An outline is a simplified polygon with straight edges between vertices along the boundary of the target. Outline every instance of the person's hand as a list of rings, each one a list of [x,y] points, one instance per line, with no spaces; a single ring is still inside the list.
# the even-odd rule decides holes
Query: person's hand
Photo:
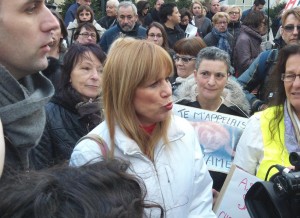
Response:
[[[213,208],[219,195],[219,192],[217,190],[213,189],[212,188],[213,200]]]

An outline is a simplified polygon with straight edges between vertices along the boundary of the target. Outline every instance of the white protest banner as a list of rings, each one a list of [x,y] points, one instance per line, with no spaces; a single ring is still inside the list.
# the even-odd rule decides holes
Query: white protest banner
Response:
[[[245,203],[245,196],[247,192],[254,183],[262,180],[240,169],[233,164],[221,190],[218,198],[213,209],[215,213],[218,218],[249,218],[250,216],[247,210]]]
[[[241,117],[215,112],[205,110],[176,104],[174,104],[173,113],[177,115],[190,121],[196,131],[199,141],[201,147],[204,155],[204,159],[206,163],[209,170],[227,173],[229,172],[231,165],[235,152],[238,141],[246,125],[248,119]]]
[[[188,25],[185,31],[186,38],[192,37],[196,36],[198,28],[196,26],[189,24]]]

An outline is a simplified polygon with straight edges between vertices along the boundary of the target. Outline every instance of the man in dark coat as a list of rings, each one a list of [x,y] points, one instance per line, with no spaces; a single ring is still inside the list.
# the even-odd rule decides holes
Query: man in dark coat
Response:
[[[37,145],[42,135],[44,129],[46,117],[44,107],[54,93],[54,89],[50,81],[38,72],[48,67],[47,55],[50,50],[49,44],[53,43],[51,34],[53,29],[59,28],[59,24],[57,20],[45,5],[44,1],[37,3],[29,3],[26,1],[10,1],[0,0],[0,94],[0,116],[3,126],[5,141],[5,152],[4,177],[19,171],[26,171],[30,169],[29,163],[29,153],[32,148]]]
[[[128,36],[142,39],[146,37],[146,29],[137,23],[138,18],[136,6],[131,2],[129,1],[124,1],[119,4],[117,12],[118,25],[114,26],[105,32],[102,36],[100,41],[100,45],[103,51],[107,53],[110,46],[113,42],[116,39],[121,36]]]
[[[170,48],[174,48],[173,47],[177,41],[185,37],[185,35],[184,31],[180,28],[179,24],[181,20],[181,16],[175,3],[166,3],[161,6],[160,13],[160,19],[166,31]]]

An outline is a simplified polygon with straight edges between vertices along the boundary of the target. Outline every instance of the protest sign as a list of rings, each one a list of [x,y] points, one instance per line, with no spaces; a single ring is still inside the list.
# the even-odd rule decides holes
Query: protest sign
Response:
[[[254,183],[262,180],[240,169],[233,164],[221,190],[218,198],[213,209],[215,213],[218,218],[246,218],[250,217],[245,204],[245,196],[247,192]]]
[[[289,10],[287,9],[293,8],[299,6],[300,0],[288,0],[285,6],[284,10]]]
[[[189,24],[188,25],[185,31],[186,38],[193,37],[197,35],[197,32],[198,28],[193,25]]]
[[[215,112],[205,110],[176,104],[174,104],[173,113],[177,115],[190,121],[195,130],[199,140],[199,143],[203,152],[205,161],[209,170],[227,173],[229,172],[231,165],[235,152],[238,141],[246,125],[248,119],[241,117]]]

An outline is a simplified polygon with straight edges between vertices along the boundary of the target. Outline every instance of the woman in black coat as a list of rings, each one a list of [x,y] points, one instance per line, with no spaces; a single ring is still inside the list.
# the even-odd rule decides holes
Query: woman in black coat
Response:
[[[46,106],[46,110],[47,120],[44,132],[40,142],[31,152],[31,161],[35,168],[39,169],[47,167],[67,161],[70,157],[72,151],[77,141],[91,130],[102,121],[101,114],[100,94],[101,92],[103,64],[106,58],[106,56],[99,46],[95,44],[88,44],[84,45],[77,43],[70,47],[64,58],[62,69],[61,82],[58,90],[55,95]]]

